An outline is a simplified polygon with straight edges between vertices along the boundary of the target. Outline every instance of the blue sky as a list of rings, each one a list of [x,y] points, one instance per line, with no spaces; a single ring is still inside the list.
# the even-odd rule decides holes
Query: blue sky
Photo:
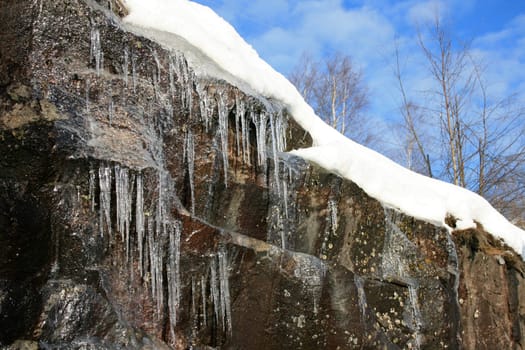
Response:
[[[374,0],[197,0],[202,4],[209,6],[234,26],[241,35],[256,49],[260,56],[277,70],[286,75],[290,72],[303,52],[319,57],[331,52],[340,52],[351,56],[355,64],[362,70],[370,92],[371,103],[368,114],[380,122],[386,120],[394,120],[399,117],[400,96],[393,73],[394,65],[394,43],[398,43],[403,66],[403,73],[409,95],[415,96],[426,88],[428,74],[417,44],[417,29],[426,26],[438,10],[456,40],[470,43],[474,55],[485,67],[484,75],[490,94],[501,98],[515,92],[521,95],[525,92],[525,0],[404,0],[400,1]]]

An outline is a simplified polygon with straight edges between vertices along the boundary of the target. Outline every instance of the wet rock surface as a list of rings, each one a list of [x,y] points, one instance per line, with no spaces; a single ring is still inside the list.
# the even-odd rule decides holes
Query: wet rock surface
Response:
[[[126,12],[120,1],[7,1],[0,4],[0,244],[0,346],[7,349],[212,349],[494,349],[523,347],[524,287],[522,259],[480,229],[461,232],[450,231],[408,217],[372,199],[356,185],[284,152],[289,149],[309,146],[309,136],[295,124],[277,102],[246,94],[225,81],[197,77],[181,51],[170,50],[124,29],[119,17]]]

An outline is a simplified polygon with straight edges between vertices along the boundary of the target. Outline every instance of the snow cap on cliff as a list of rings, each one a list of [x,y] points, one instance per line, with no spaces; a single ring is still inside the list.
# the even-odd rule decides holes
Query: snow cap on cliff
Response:
[[[166,35],[174,35],[185,40],[222,69],[214,71],[217,76],[236,85],[241,83],[260,95],[281,101],[294,119],[312,135],[314,147],[296,150],[292,152],[356,183],[370,195],[386,205],[397,209],[416,218],[446,227],[445,219],[449,214],[457,218],[457,229],[475,227],[478,222],[489,232],[500,238],[525,258],[525,232],[510,223],[483,198],[463,188],[417,174],[399,165],[380,154],[350,140],[323,122],[289,81],[260,58],[255,50],[240,37],[233,27],[208,7],[186,0],[124,0],[130,12],[124,20],[128,24],[145,29],[144,33],[152,39],[167,44]],[[156,30],[148,32],[147,28]]]

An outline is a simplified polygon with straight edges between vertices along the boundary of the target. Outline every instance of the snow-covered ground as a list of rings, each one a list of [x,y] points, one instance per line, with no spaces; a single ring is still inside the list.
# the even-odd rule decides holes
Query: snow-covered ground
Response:
[[[124,0],[131,13],[123,20],[128,24],[140,29],[140,33],[167,45],[187,46],[200,49],[198,55],[193,48],[191,54],[196,61],[201,53],[216,64],[212,67],[196,68],[196,74],[213,75],[266,97],[281,101],[295,120],[310,133],[314,141],[314,147],[296,150],[292,152],[356,183],[370,195],[387,205],[422,220],[446,227],[445,217],[452,214],[457,220],[457,229],[475,227],[475,222],[481,223],[487,231],[500,238],[525,258],[525,232],[509,222],[484,199],[471,191],[412,172],[378,153],[350,140],[323,122],[289,81],[260,58],[255,50],[241,38],[232,26],[207,7],[187,0]]]

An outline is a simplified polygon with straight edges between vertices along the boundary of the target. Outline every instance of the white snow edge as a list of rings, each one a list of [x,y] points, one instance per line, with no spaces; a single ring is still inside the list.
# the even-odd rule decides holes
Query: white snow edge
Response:
[[[525,258],[525,232],[511,223],[480,196],[463,188],[418,174],[403,167],[380,154],[345,137],[322,121],[289,81],[259,57],[256,51],[237,33],[233,27],[208,7],[186,0],[124,0],[130,12],[123,22],[136,26],[157,31],[143,31],[142,34],[169,46],[168,33],[174,34],[200,50],[220,67],[211,72],[201,68],[201,74],[213,74],[235,85],[245,85],[260,95],[281,101],[296,122],[313,136],[314,147],[296,150],[290,152],[313,162],[357,184],[368,194],[388,206],[395,208],[408,215],[450,229],[445,222],[445,216],[451,215],[458,219],[456,229],[476,228],[476,222],[481,224],[486,231],[499,238]]]

